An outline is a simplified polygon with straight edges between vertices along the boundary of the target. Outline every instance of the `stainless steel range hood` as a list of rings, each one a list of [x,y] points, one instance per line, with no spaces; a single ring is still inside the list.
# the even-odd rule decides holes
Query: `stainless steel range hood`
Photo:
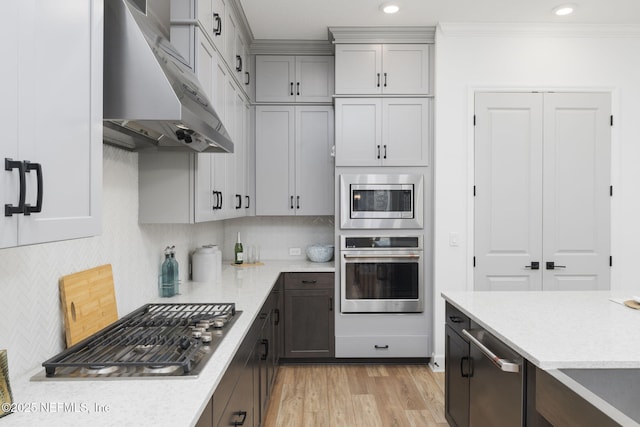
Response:
[[[233,143],[193,72],[162,32],[162,28],[147,11],[144,1],[136,0],[137,5],[127,0],[105,0],[104,81],[104,142],[118,145],[132,150],[151,149],[171,151],[220,152],[233,153]]]

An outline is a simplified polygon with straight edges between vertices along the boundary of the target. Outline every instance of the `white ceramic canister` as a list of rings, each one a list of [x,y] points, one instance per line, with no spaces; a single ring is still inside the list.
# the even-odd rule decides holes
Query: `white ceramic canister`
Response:
[[[196,249],[192,255],[192,280],[196,282],[212,282],[216,280],[218,276],[217,269],[218,271],[216,256],[216,251],[210,244]]]

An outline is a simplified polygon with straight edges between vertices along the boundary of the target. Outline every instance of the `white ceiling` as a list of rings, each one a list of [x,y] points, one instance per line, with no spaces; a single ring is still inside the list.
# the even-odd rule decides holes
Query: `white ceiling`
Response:
[[[640,0],[444,0],[398,0],[402,10],[393,15],[386,15],[379,11],[379,5],[390,0],[240,0],[252,30],[255,39],[328,40],[327,28],[334,26],[434,26],[440,22],[471,23],[541,23],[618,24],[640,24]],[[566,17],[557,17],[551,13],[553,8],[567,2],[576,4],[577,8],[573,15]]]

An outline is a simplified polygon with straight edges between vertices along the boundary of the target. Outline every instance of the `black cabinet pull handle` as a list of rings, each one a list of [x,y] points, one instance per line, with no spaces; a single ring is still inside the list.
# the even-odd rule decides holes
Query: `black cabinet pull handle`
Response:
[[[238,421],[233,421],[231,425],[235,427],[244,425],[247,415],[247,411],[239,411],[234,413],[234,416],[239,416],[242,418]]]
[[[300,209],[300,196],[298,196],[300,195],[296,196],[296,209]]]
[[[380,87],[380,73],[377,73],[377,85],[375,86]]]
[[[383,158],[386,159],[387,159],[387,145],[385,145],[387,144],[383,145],[384,151]]]
[[[222,192],[213,190],[214,197],[215,196],[213,209],[215,210],[222,209],[223,199],[223,197]]]
[[[389,347],[389,345],[374,345],[374,348],[377,349],[388,349]]]
[[[463,323],[464,321],[465,320],[461,317],[457,316],[449,316],[449,320],[450,320],[454,323]]]
[[[539,262],[531,262],[530,265],[525,266],[525,269],[538,270],[539,270],[540,264],[539,266]]]
[[[280,322],[280,311],[279,309],[275,309],[274,312],[275,316],[274,317],[274,326],[278,326]]]
[[[384,76],[384,82],[383,86],[386,87],[387,87],[387,74],[385,71]]]
[[[294,209],[294,196],[292,196],[294,195],[290,196],[290,209]]]
[[[305,284],[313,284],[317,283],[317,280],[302,280],[302,283]]]
[[[214,190],[213,192],[214,196],[214,203],[213,208],[214,210],[218,210],[222,208],[222,193]]]
[[[24,205],[24,215],[29,215],[32,213],[38,213],[42,211],[43,187],[43,183],[42,168],[41,164],[37,163],[31,163],[25,160],[25,172],[29,172],[35,169],[37,176],[37,189],[36,206],[32,207],[29,203]]]
[[[566,266],[562,265],[555,265],[555,262],[551,261],[553,262],[546,262],[546,269],[548,270],[552,270],[560,268],[566,268]]]
[[[290,96],[293,96],[294,94],[294,84],[292,81],[290,84]]]
[[[249,72],[245,72],[246,79],[245,81],[245,85],[249,85],[250,83],[250,74]]]
[[[241,72],[243,67],[242,57],[240,55],[236,55],[236,70],[237,72]]]
[[[222,33],[222,20],[219,14],[218,13],[214,13],[214,19],[216,22],[216,27],[214,30],[214,35],[216,36],[220,36]]]
[[[240,209],[242,206],[242,195],[238,194],[236,194],[236,204],[235,208],[238,209]]]
[[[329,300],[329,311],[332,312],[333,310],[333,297],[330,297]]]
[[[380,145],[377,145],[377,159],[380,159]]]
[[[264,353],[261,357],[261,360],[267,360],[269,352],[269,340],[267,339],[263,339],[262,338],[261,343],[264,347]]]
[[[10,171],[14,169],[18,169],[19,175],[19,194],[18,207],[11,204],[5,204],[5,216],[9,217],[16,214],[24,213],[25,209],[26,184],[25,167],[25,163],[20,161],[15,161],[9,158],[5,158],[5,171]]]
[[[297,96],[300,96],[300,84],[298,81],[296,84],[296,92]]]
[[[245,208],[248,209],[250,206],[250,197],[251,196],[247,195],[245,197],[246,204]]]
[[[466,356],[461,358],[460,363],[460,369],[461,377],[465,378],[469,378],[470,376],[470,371],[468,368],[465,373],[465,371],[464,366],[466,361],[467,366],[469,366],[469,364],[470,358]]]

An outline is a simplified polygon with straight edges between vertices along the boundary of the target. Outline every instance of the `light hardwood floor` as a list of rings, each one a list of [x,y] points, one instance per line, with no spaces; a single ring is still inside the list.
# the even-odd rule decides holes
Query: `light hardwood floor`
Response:
[[[448,426],[444,416],[444,373],[434,373],[427,365],[286,365],[279,368],[263,427],[377,427],[398,427],[402,426],[425,427],[443,427]]]

